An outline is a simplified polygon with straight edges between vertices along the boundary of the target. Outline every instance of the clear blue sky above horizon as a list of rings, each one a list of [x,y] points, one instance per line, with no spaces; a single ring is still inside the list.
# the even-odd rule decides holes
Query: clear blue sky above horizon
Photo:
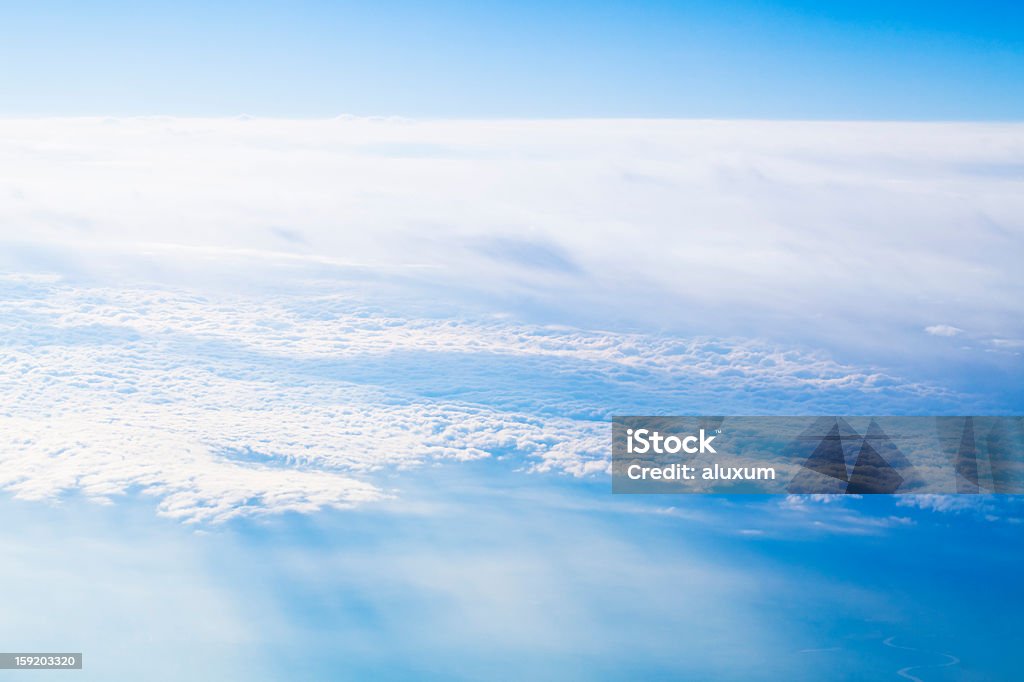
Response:
[[[315,117],[343,114],[425,117],[633,117],[833,119],[1024,120],[1024,4],[1005,2],[855,2],[759,1],[491,3],[445,2],[229,2],[212,4],[187,1],[177,3],[41,2],[5,6],[0,23],[0,116],[147,115],[238,115]]]

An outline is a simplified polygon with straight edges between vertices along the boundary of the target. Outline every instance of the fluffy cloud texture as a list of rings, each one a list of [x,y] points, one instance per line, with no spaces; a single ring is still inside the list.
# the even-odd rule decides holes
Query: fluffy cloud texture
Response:
[[[74,489],[102,501],[134,489],[161,497],[161,512],[185,518],[222,520],[238,514],[338,506],[383,499],[389,494],[370,482],[375,471],[421,465],[425,461],[515,457],[527,469],[584,475],[608,470],[608,418],[616,412],[696,411],[710,403],[731,412],[785,408],[802,399],[839,410],[855,401],[897,405],[950,398],[938,387],[903,383],[880,373],[867,373],[818,356],[741,341],[686,339],[532,326],[501,320],[394,317],[347,296],[202,296],[174,291],[74,287],[60,280],[7,277],[0,309],[0,329],[6,344],[0,366],[1,483],[20,497],[45,498]]]
[[[158,496],[162,513],[194,521],[384,501],[396,495],[380,474],[439,461],[502,459],[523,470],[584,476],[607,470],[607,417],[617,413],[906,413],[1006,408],[914,365],[918,357],[973,363],[986,371],[1018,368],[1024,286],[1015,260],[1024,227],[1024,127],[1012,125],[728,123],[652,121],[481,122],[188,120],[157,119],[4,121],[0,129],[0,410],[0,484],[22,497],[45,498],[76,490],[102,502],[135,490]]]

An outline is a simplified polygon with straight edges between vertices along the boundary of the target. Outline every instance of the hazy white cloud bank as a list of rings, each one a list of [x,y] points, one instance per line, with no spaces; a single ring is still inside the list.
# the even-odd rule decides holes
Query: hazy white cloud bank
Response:
[[[240,253],[368,269],[380,276],[444,285],[486,303],[604,326],[611,320],[640,325],[657,311],[659,325],[689,332],[697,320],[706,334],[768,332],[854,346],[915,344],[919,352],[944,352],[947,342],[919,338],[923,327],[964,329],[958,340],[1024,339],[1024,283],[1018,263],[1024,243],[1024,125],[974,124],[630,121],[408,121],[347,118],[315,121],[151,119],[0,121],[0,238],[14,242],[75,244],[83,262],[86,248],[156,253],[174,248],[196,262]]]
[[[161,512],[186,519],[222,520],[235,515],[353,505],[396,494],[375,481],[375,472],[443,460],[511,457],[525,469],[585,475],[607,469],[607,418],[615,413],[917,412],[986,406],[937,380],[907,380],[892,364],[836,361],[835,347],[856,357],[971,353],[1017,368],[1024,293],[1017,258],[1024,228],[1024,127],[1012,125],[833,124],[604,121],[484,122],[185,120],[183,119],[0,121],[0,341],[0,484],[21,497],[46,498],[74,489],[102,501],[135,489],[160,497]]]

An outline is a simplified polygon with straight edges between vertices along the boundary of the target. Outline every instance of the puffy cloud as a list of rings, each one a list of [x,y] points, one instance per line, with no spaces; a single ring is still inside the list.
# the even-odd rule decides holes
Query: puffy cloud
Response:
[[[900,366],[955,350],[923,348],[920,329],[952,319],[991,341],[980,363],[1017,363],[1010,340],[1024,337],[1024,286],[1015,259],[1024,213],[1019,177],[991,170],[1018,167],[1024,155],[1024,127],[1018,125],[739,123],[648,121],[199,120],[148,118],[0,121],[0,327],[0,484],[24,497],[49,497],[77,489],[100,501],[134,489],[159,496],[162,512],[187,519],[221,520],[235,515],[366,503],[399,494],[382,483],[380,472],[436,462],[499,457],[525,469],[583,476],[607,470],[607,418],[615,413],[910,413],[1007,407]]]
[[[348,294],[213,296],[166,289],[87,288],[48,278],[8,276],[0,285],[0,331],[7,347],[0,361],[1,484],[21,497],[46,498],[74,489],[102,501],[134,489],[159,496],[161,512],[186,519],[222,520],[236,515],[348,505],[385,499],[392,493],[374,482],[377,471],[417,466],[429,461],[512,457],[525,469],[581,476],[608,471],[608,417],[621,412],[695,411],[713,401],[728,411],[784,409],[796,395],[816,396],[818,404],[850,405],[852,401],[899,403],[953,398],[941,389],[846,367],[824,357],[754,342],[699,339],[536,326],[488,317],[457,319],[402,316],[378,310]]]

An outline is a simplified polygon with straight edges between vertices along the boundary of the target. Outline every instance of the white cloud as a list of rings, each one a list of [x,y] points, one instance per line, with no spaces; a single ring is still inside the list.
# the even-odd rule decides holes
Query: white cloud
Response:
[[[143,118],[0,121],[0,201],[0,239],[37,248],[6,249],[5,259],[61,260],[61,265],[107,269],[101,253],[113,250],[164,261],[172,250],[192,265],[262,256],[265,270],[307,263],[347,270],[348,276],[387,278],[411,291],[600,328],[613,316],[626,323],[715,336],[761,331],[792,336],[796,319],[802,339],[857,347],[884,336],[895,349],[915,342],[914,335],[937,319],[956,319],[984,339],[1024,337],[1024,280],[1015,259],[1024,221],[1024,193],[1016,170],[1024,159],[1024,124],[971,124],[643,121],[412,121],[350,118],[316,121]],[[73,253],[51,257],[38,248],[71,244]],[[186,263],[173,273],[187,279],[192,271]],[[149,267],[150,277],[171,269]]]
[[[882,534],[890,530],[913,525],[914,521],[907,517],[891,515],[883,516],[864,513],[859,506],[862,495],[828,494],[802,494],[786,496],[764,514],[763,520],[773,534],[790,536],[794,532],[808,531],[814,534],[855,535],[873,535]]]
[[[190,520],[223,520],[236,515],[348,505],[386,499],[391,493],[373,482],[375,472],[442,460],[467,460],[510,454],[532,471],[587,475],[608,471],[608,418],[617,409],[660,411],[715,401],[727,411],[741,411],[743,405],[784,409],[796,395],[813,395],[819,404],[944,399],[945,391],[841,365],[824,357],[746,341],[694,339],[533,326],[507,320],[409,317],[375,310],[348,294],[308,295],[203,296],[176,290],[84,288],[50,279],[8,277],[0,286],[0,332],[8,349],[0,359],[0,484],[23,498],[48,498],[73,489],[101,501],[134,489],[158,496],[162,513]]]
[[[380,470],[514,454],[526,470],[587,475],[607,470],[607,418],[614,413],[914,412],[923,406],[967,409],[980,400],[870,361],[890,349],[899,360],[935,319],[956,320],[983,339],[1024,337],[1024,286],[1013,248],[1024,224],[1024,194],[1015,178],[976,170],[1018,166],[1024,155],[1024,125],[737,123],[661,121],[303,121],[148,119],[0,120],[0,389],[0,484],[24,497],[45,498],[76,489],[99,501],[135,489],[159,496],[162,512],[185,519],[222,520],[236,515],[359,504],[399,494],[375,479]],[[821,348],[847,350],[858,362],[840,362]]]
[[[896,504],[905,507],[914,507],[924,510],[929,510],[937,512],[954,513],[965,511],[984,511],[992,509],[992,501],[988,496],[974,495],[952,495],[930,494],[900,496]]]
[[[949,325],[940,324],[938,325],[932,325],[925,328],[924,331],[931,335],[945,337],[952,337],[961,334],[965,330]]]

